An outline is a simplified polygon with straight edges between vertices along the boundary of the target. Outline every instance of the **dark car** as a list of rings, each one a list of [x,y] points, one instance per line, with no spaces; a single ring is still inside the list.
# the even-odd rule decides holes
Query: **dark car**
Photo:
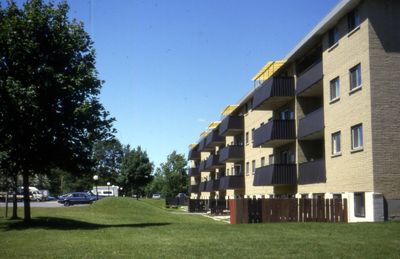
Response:
[[[76,204],[90,204],[97,199],[96,198],[96,197],[91,196],[84,192],[72,192],[74,193],[70,193],[60,196],[58,202],[64,204],[64,206],[68,206]]]

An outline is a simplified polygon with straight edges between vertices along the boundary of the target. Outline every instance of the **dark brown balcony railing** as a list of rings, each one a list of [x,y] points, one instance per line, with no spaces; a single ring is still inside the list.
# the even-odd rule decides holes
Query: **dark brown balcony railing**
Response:
[[[316,161],[306,162],[299,165],[299,175],[298,184],[301,185],[306,184],[321,183],[325,183],[326,181],[325,159],[314,160]]]
[[[219,155],[217,155],[213,154],[209,156],[206,161],[205,170],[210,170],[218,168],[223,166],[224,165],[219,162]]]
[[[199,192],[205,192],[206,190],[206,183],[208,182],[201,182],[199,185]]]
[[[253,99],[253,109],[262,110],[273,110],[281,106],[288,101],[294,97],[294,77],[272,77],[267,80],[259,87],[255,91]]]
[[[220,180],[218,179],[216,180],[211,180],[207,181],[206,186],[206,192],[211,192],[218,191],[219,189]]]
[[[188,160],[199,160],[200,158],[200,152],[198,150],[198,144],[197,146],[192,148],[189,152],[188,156]]]
[[[202,160],[199,165],[199,167],[198,171],[201,172],[205,171],[206,167],[206,160]]]
[[[227,146],[220,150],[219,161],[220,163],[235,162],[242,161],[244,157],[244,147],[242,146],[238,146],[230,145],[232,146]]]
[[[300,75],[298,77],[296,84],[296,95],[299,95],[304,92],[312,86],[316,84],[318,82],[323,79],[323,73],[322,60],[321,60],[312,66],[310,68]]]
[[[225,142],[225,138],[224,137],[219,135],[219,131],[215,129],[214,130],[210,132],[207,136],[205,144],[205,147],[206,149],[209,148],[213,149],[216,146],[224,143]]]
[[[297,183],[296,166],[295,164],[274,164],[266,166],[257,168],[256,169],[253,182],[253,186],[257,186],[288,185],[294,185]]]
[[[299,121],[298,128],[298,138],[301,139],[319,139],[323,138],[324,120],[324,109],[320,108],[308,114],[303,118],[302,117]]]
[[[220,184],[219,189],[222,190],[236,189],[240,189],[244,188],[244,176],[242,175],[236,175],[234,176],[224,176],[220,178]]]
[[[193,177],[195,177],[200,175],[200,172],[198,167],[193,167],[195,168],[189,168],[189,175]]]
[[[295,131],[295,125],[294,120],[272,120],[265,124],[255,130],[254,133],[253,147],[275,147],[286,144],[295,140],[296,136]]]
[[[224,136],[234,136],[244,131],[244,123],[243,116],[227,116],[221,123],[219,127],[219,135]]]
[[[188,189],[188,192],[191,193],[198,193],[199,191],[199,185],[190,185]]]

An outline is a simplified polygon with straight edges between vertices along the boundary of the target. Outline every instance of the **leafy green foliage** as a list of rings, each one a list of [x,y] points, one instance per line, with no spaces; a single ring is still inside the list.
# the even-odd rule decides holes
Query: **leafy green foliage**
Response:
[[[153,169],[153,165],[150,161],[146,152],[142,150],[140,146],[135,149],[130,150],[128,146],[122,162],[121,171],[119,175],[118,180],[119,185],[123,187],[123,192],[129,195],[141,193],[144,191],[143,189],[152,179],[151,173]]]
[[[111,138],[113,139],[104,140],[97,142],[94,147],[94,151],[93,158],[96,163],[96,172],[99,177],[99,185],[104,185],[108,182],[116,183],[121,167],[122,160],[124,155],[123,147],[119,140],[115,138]]]
[[[22,173],[25,190],[29,185],[29,175],[35,172],[48,173],[51,168],[60,168],[76,173],[92,170],[92,147],[96,141],[112,137],[112,120],[98,99],[102,82],[98,77],[95,65],[95,52],[89,36],[84,30],[82,24],[67,18],[68,6],[65,1],[56,6],[51,2],[46,4],[41,0],[27,1],[21,9],[11,0],[5,8],[0,7],[0,151],[7,154],[1,156],[2,162],[12,166],[12,174]],[[30,203],[26,201],[25,208]],[[28,207],[25,213],[30,212]]]
[[[149,193],[161,193],[163,197],[175,197],[179,193],[186,193],[188,188],[188,184],[189,178],[186,168],[187,164],[187,160],[183,154],[179,154],[174,150],[167,158],[166,162],[161,164],[159,168],[157,168],[154,178],[153,182],[149,185],[148,190]]]

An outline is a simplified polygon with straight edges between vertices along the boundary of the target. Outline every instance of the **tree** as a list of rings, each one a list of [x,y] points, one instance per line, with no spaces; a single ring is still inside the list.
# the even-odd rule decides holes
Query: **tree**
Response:
[[[100,141],[95,144],[94,151],[94,159],[96,163],[96,167],[99,178],[99,184],[104,184],[108,182],[116,183],[117,179],[120,169],[124,153],[123,147],[119,140],[115,138],[112,139]]]
[[[128,194],[136,194],[138,198],[139,194],[143,192],[143,188],[152,180],[151,174],[153,169],[153,165],[150,161],[146,152],[142,150],[140,146],[135,149],[129,150],[129,146],[123,159],[121,167],[121,171],[118,180],[119,185],[123,187],[124,192]]]
[[[5,8],[0,6],[0,151],[5,151],[9,155],[0,157],[11,161],[14,166],[12,173],[22,175],[24,191],[24,221],[30,221],[29,186],[29,177],[36,172],[49,173],[51,168],[60,168],[74,173],[87,172],[92,169],[93,163],[91,158],[93,145],[96,141],[112,137],[112,120],[98,99],[102,83],[97,77],[93,44],[89,36],[83,29],[83,24],[67,18],[68,6],[66,1],[55,6],[52,2],[46,4],[41,0],[28,1],[20,8],[10,0]]]
[[[165,180],[165,183],[162,192],[163,195],[169,197],[173,197],[180,193],[186,193],[188,188],[188,184],[189,178],[186,169],[187,165],[187,161],[184,154],[178,154],[175,150],[167,157],[167,162],[161,164],[158,170]]]

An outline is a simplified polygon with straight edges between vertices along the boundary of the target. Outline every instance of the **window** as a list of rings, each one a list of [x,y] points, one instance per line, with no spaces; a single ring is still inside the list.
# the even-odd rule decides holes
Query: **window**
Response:
[[[288,109],[285,110],[280,113],[280,119],[283,120],[289,120],[293,119],[294,115],[293,117],[293,112]]]
[[[242,175],[241,165],[239,164],[235,164],[234,168],[235,172],[235,175]]]
[[[255,128],[253,128],[251,132],[252,133],[252,137],[251,135],[252,138],[252,141],[250,142],[254,143],[254,136]]]
[[[265,157],[261,157],[260,161],[260,165],[261,167],[265,166]]]
[[[354,213],[356,217],[365,217],[365,193],[354,193]]]
[[[362,83],[361,74],[361,64],[359,64],[354,67],[350,69],[350,91],[354,90],[355,89],[360,88]]]
[[[225,170],[227,171],[226,172],[228,176],[230,175],[229,172],[230,172],[229,168]]]
[[[249,175],[250,171],[249,164],[249,162],[246,162],[246,175]]]
[[[338,99],[340,96],[340,81],[339,77],[336,78],[330,81],[330,100],[332,101]]]
[[[246,132],[245,135],[245,140],[247,146],[249,143],[249,132]]]
[[[363,145],[363,133],[362,124],[361,124],[351,127],[351,146],[352,150],[362,149]]]
[[[340,130],[339,132],[333,133],[332,136],[332,155],[340,154],[341,150],[341,142],[340,144],[341,138],[340,140],[341,136]]]
[[[274,163],[274,155],[269,155],[269,165],[275,164]]]
[[[339,34],[338,29],[336,26],[330,30],[329,31],[329,47],[330,47],[337,43],[339,39]]]
[[[347,19],[348,17],[348,29],[349,33],[351,31],[360,25],[360,17],[357,9],[354,10],[348,14]]]
[[[256,161],[254,160],[252,160],[252,174],[255,174]]]

